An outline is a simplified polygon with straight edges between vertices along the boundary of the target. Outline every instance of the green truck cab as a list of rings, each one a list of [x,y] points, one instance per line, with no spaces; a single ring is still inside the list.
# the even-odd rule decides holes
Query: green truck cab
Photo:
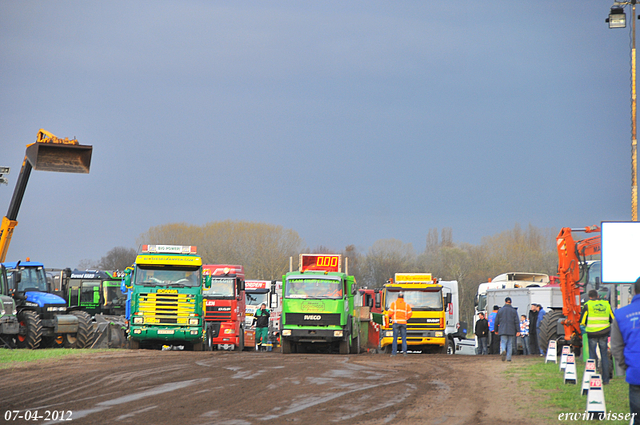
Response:
[[[282,316],[280,325],[281,347],[282,353],[286,354],[301,351],[305,348],[321,346],[331,349],[337,348],[340,354],[356,354],[360,352],[360,311],[360,307],[355,305],[354,300],[357,291],[355,278],[341,271],[341,255],[300,254],[300,270],[296,272],[291,271],[283,276]]]
[[[204,319],[202,290],[203,286],[202,259],[197,255],[196,246],[156,245],[143,245],[142,253],[138,255],[132,269],[127,271],[124,279],[126,288],[130,291],[129,342],[130,348],[137,349],[143,346],[182,345],[186,349],[197,351],[203,350]],[[210,277],[204,277],[204,287],[210,287]]]

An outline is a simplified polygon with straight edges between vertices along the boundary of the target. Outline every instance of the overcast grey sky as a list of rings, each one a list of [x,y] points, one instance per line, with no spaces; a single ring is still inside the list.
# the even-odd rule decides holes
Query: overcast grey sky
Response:
[[[34,141],[39,128],[95,147],[89,175],[32,172],[6,261],[30,258],[51,267],[75,267],[81,259],[98,259],[114,246],[136,247],[136,238],[152,226],[175,222],[198,224],[229,219],[271,223],[296,230],[310,248],[321,245],[339,250],[352,243],[364,251],[377,239],[396,238],[422,251],[429,228],[452,227],[454,242],[480,243],[482,237],[511,229],[517,223],[543,228],[582,227],[606,220],[630,220],[630,29],[610,30],[605,22],[612,1],[457,2],[411,1],[290,1],[246,2],[194,1],[0,1],[0,165],[11,167],[9,186],[0,186],[0,215],[6,214],[27,145]]]

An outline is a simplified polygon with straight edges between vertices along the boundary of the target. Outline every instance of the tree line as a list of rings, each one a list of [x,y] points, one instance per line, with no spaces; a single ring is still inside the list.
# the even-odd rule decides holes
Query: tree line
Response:
[[[227,220],[198,225],[176,223],[154,226],[137,238],[137,244],[160,244],[195,245],[205,264],[239,264],[244,266],[247,279],[280,280],[283,274],[289,271],[289,259],[293,256],[293,267],[297,269],[299,253],[338,253],[349,259],[349,274],[354,275],[360,287],[379,288],[397,272],[430,272],[433,276],[443,280],[455,280],[459,281],[461,320],[472,323],[474,301],[478,285],[502,273],[509,272],[533,272],[555,274],[557,269],[556,232],[552,229],[541,229],[531,225],[523,229],[520,225],[516,224],[513,229],[483,238],[479,245],[453,243],[453,233],[452,228],[428,229],[424,251],[418,253],[411,244],[395,239],[382,239],[375,242],[368,249],[360,251],[355,245],[350,245],[341,250],[329,247],[319,246],[310,249],[296,231],[272,224]],[[137,249],[116,246],[98,261],[82,260],[78,268],[87,269],[122,270],[134,262]]]

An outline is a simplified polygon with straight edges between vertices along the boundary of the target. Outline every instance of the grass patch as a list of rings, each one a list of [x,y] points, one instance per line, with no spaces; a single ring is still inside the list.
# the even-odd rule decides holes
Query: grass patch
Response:
[[[68,356],[77,356],[86,354],[90,352],[95,352],[101,350],[67,349],[62,348],[30,350],[26,349],[12,349],[0,348],[0,369],[10,368],[19,363],[40,361],[46,359],[53,359]]]
[[[564,383],[564,372],[560,371],[559,364],[545,363],[543,358],[528,358],[521,364],[514,363],[505,373],[508,377],[517,379],[520,385],[526,385],[529,389],[529,398],[531,402],[529,416],[533,419],[538,419],[541,423],[560,424],[565,422],[603,424],[628,424],[629,420],[588,421],[578,420],[559,420],[559,415],[563,413],[583,414],[586,410],[587,404],[587,396],[581,396],[582,380],[584,373],[585,362],[578,360],[576,364],[576,369],[578,381],[576,385]],[[628,385],[623,377],[614,377],[609,384],[603,387],[606,408],[607,412],[629,414]]]

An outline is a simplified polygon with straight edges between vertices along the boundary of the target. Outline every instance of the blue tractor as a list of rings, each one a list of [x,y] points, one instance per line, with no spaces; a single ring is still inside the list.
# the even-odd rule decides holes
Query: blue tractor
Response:
[[[91,315],[77,307],[67,307],[67,302],[59,296],[52,293],[53,289],[48,281],[43,264],[27,260],[26,262],[8,262],[4,263],[7,273],[9,289],[16,303],[17,313],[19,324],[19,332],[14,338],[15,345],[19,348],[35,349],[39,347],[50,347],[63,346],[67,348],[89,348],[95,339]]]

